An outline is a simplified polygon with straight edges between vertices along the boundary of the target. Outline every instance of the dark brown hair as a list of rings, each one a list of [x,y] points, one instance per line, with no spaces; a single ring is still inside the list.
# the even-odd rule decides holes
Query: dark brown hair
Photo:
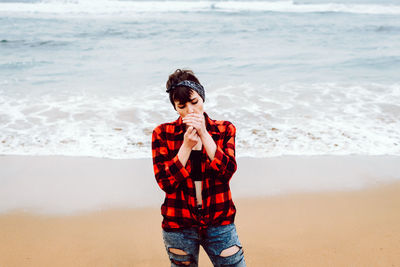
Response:
[[[175,72],[170,75],[166,84],[167,89],[171,86],[180,82],[186,80],[192,81],[200,84],[199,80],[197,79],[192,70],[184,69],[176,69]],[[185,86],[178,86],[169,92],[169,95],[170,101],[174,108],[175,110],[175,101],[177,101],[182,105],[190,101],[190,97],[193,91],[192,89]]]

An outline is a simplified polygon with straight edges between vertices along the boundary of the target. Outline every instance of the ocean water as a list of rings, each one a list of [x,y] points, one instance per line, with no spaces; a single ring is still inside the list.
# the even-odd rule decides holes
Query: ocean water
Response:
[[[151,132],[160,123],[176,120],[178,116],[169,102],[165,89],[166,78],[177,68],[192,68],[206,89],[205,110],[212,118],[231,121],[237,127],[236,146],[238,156],[262,157],[288,155],[400,155],[400,2],[393,0],[349,0],[243,1],[127,1],[107,0],[0,0],[0,155],[73,155],[109,158],[151,158]]]

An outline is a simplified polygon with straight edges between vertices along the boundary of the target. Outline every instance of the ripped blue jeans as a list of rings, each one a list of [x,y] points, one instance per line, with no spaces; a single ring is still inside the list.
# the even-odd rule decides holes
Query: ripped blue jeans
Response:
[[[198,267],[199,249],[200,244],[204,249],[214,266],[227,267],[246,267],[242,247],[237,234],[235,225],[233,222],[232,224],[220,226],[210,226],[206,229],[200,230],[196,228],[183,229],[178,231],[168,231],[162,230],[164,242],[167,252],[171,262],[171,267],[182,266]],[[223,250],[234,246],[236,246],[240,249],[232,255],[226,256],[222,256],[220,255]],[[175,248],[184,252],[177,254]],[[170,252],[171,248],[174,252]]]

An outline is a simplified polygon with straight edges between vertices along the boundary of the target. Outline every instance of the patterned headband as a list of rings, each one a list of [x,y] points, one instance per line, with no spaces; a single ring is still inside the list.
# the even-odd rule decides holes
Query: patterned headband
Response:
[[[166,91],[168,93],[177,87],[181,86],[185,86],[190,88],[197,92],[202,98],[204,102],[205,100],[205,91],[202,85],[199,84],[195,82],[189,80],[185,80],[175,84],[171,85]]]

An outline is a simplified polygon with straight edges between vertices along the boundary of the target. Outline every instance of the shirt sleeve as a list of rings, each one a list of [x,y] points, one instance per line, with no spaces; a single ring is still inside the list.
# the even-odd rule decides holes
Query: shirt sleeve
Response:
[[[168,148],[166,139],[162,137],[162,130],[160,125],[153,130],[152,137],[152,149],[153,167],[156,180],[160,188],[167,193],[172,193],[176,190],[180,183],[185,180],[189,177],[189,173],[179,160],[178,155],[171,155],[171,154]]]
[[[223,147],[217,146],[216,153],[215,151],[214,159],[211,161],[210,166],[215,172],[217,176],[221,181],[226,183],[230,181],[237,168],[235,156],[235,142],[236,128],[231,122],[227,127],[227,131],[224,138],[223,143]]]

